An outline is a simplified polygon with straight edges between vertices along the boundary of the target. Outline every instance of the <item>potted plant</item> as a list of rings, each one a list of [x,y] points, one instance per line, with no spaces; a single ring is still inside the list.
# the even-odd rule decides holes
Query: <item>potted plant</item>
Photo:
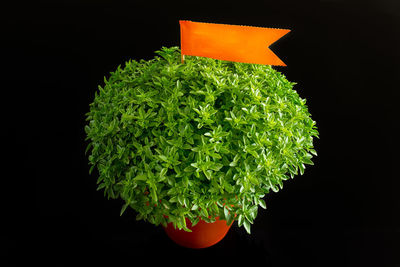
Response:
[[[250,227],[257,215],[258,207],[267,208],[263,197],[271,191],[276,192],[283,187],[283,181],[305,172],[305,164],[313,164],[311,159],[316,153],[313,147],[313,137],[319,137],[316,125],[307,109],[306,103],[293,88],[294,83],[288,81],[283,74],[266,65],[239,63],[201,57],[187,56],[182,64],[179,47],[163,47],[152,60],[129,60],[124,67],[119,66],[99,89],[90,105],[90,111],[86,114],[88,123],[85,128],[87,135],[90,167],[90,173],[96,167],[98,171],[98,189],[104,190],[105,196],[113,199],[120,198],[126,203],[122,206],[121,215],[129,207],[137,213],[137,219],[164,226],[168,235],[177,243],[189,247],[199,248],[210,246],[222,239],[235,220],[250,233]]]

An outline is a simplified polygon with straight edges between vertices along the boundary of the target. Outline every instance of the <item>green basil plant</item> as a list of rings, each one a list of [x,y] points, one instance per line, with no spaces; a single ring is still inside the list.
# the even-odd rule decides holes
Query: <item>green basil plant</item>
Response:
[[[108,198],[124,200],[121,214],[129,207],[136,212],[138,221],[142,219],[156,225],[172,223],[175,228],[191,231],[186,225],[185,217],[194,225],[201,219],[207,222],[214,222],[218,216],[229,224],[236,220],[250,233],[250,227],[257,215],[258,207],[267,208],[263,197],[271,191],[276,192],[283,187],[283,181],[305,172],[305,164],[313,165],[312,157],[317,154],[313,146],[313,137],[318,137],[316,122],[312,120],[304,99],[293,89],[294,83],[288,81],[284,75],[269,66],[225,61],[201,57],[187,56],[182,64],[179,47],[162,47],[153,60],[130,60],[113,72],[96,93],[86,117],[88,122],[85,127],[88,143],[86,154],[89,150],[90,173],[96,167],[98,171],[98,187]]]

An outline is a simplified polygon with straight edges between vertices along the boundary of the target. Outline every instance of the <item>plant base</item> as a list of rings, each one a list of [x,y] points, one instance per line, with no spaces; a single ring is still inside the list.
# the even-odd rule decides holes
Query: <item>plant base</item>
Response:
[[[187,232],[183,230],[175,229],[174,228],[172,223],[169,223],[164,229],[167,235],[177,244],[185,247],[198,249],[203,248],[209,247],[216,244],[224,238],[230,228],[232,224],[228,226],[225,220],[221,220],[217,217],[216,221],[213,223],[208,223],[201,219],[195,226],[192,226],[190,220],[186,218],[187,227],[193,232]]]

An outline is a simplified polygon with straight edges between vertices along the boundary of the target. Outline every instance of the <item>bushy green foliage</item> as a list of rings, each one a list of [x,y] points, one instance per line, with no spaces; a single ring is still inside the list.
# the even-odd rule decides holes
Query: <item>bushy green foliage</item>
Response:
[[[231,223],[234,219],[250,233],[250,227],[257,215],[258,207],[267,208],[263,197],[272,190],[276,192],[283,187],[283,181],[298,174],[304,174],[305,164],[312,164],[312,154],[316,155],[313,145],[313,137],[318,137],[318,132],[305,103],[293,88],[294,83],[287,81],[286,77],[269,66],[253,64],[237,63],[206,58],[186,56],[184,64],[181,63],[180,51],[178,47],[167,48],[163,47],[152,60],[131,60],[111,74],[96,94],[87,116],[88,124],[85,129],[89,143],[91,170],[97,165],[99,177],[97,183],[108,197],[121,198],[125,201],[120,214],[130,207],[137,212],[137,219],[143,219],[157,225],[172,222],[176,228],[188,230],[185,223],[185,216],[195,224],[201,219],[212,223],[217,216]]]

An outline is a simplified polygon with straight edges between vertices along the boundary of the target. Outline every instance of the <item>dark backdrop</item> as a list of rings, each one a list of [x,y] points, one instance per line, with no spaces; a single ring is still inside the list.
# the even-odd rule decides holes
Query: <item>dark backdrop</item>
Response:
[[[57,266],[62,265],[75,266],[83,261],[91,265],[102,263],[131,266],[142,264],[185,264],[248,266],[257,263],[265,266],[400,266],[400,207],[398,167],[399,87],[400,4],[393,0],[342,1],[338,0],[312,1],[183,1],[179,3],[172,1],[81,1],[43,1],[17,2],[1,9],[2,96],[3,120],[4,144],[13,144],[7,155],[14,174],[3,178],[13,182],[13,186],[1,188],[12,195],[4,204],[19,203],[5,217],[12,227],[6,228],[6,256],[1,259],[11,264],[24,260]],[[292,29],[290,33],[271,47],[289,67],[276,67],[290,80],[298,83],[295,88],[306,101],[319,129],[321,137],[314,142],[318,153],[314,166],[308,167],[304,175],[285,182],[283,191],[266,196],[268,209],[260,211],[249,235],[235,224],[222,242],[207,250],[191,250],[178,247],[167,238],[162,229],[143,222],[136,222],[134,212],[130,211],[119,217],[121,201],[104,199],[102,192],[96,192],[96,173],[89,176],[84,129],[85,116],[98,85],[103,84],[103,77],[129,59],[150,59],[161,46],[180,45],[179,19],[195,21]]]

